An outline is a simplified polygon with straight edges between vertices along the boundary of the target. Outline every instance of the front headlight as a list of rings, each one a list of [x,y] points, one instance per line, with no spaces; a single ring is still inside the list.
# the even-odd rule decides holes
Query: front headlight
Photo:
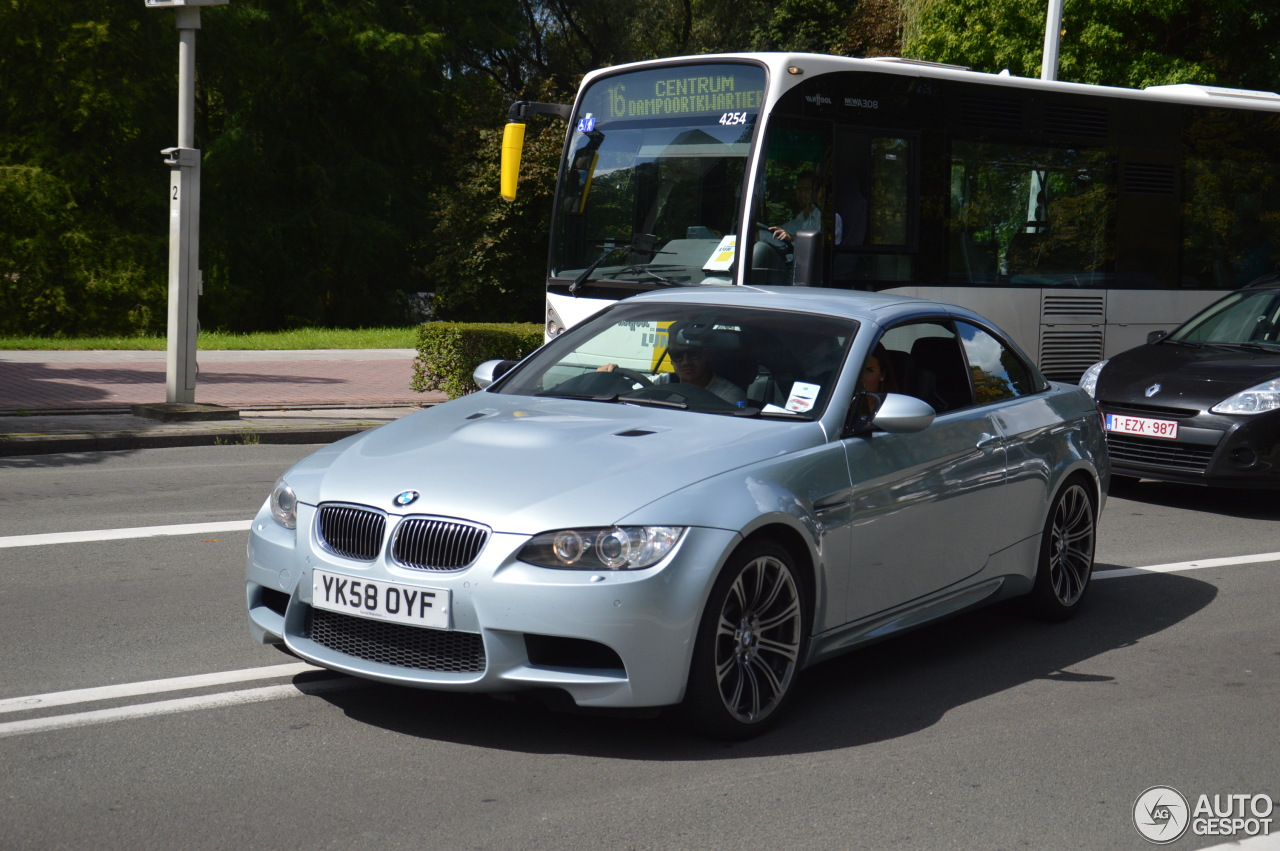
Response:
[[[1104,360],[1089,367],[1082,375],[1078,383],[1081,388],[1092,398],[1096,398],[1096,385],[1100,373],[1109,361]]]
[[[685,531],[685,527],[655,526],[615,526],[603,528],[569,529],[546,532],[534,536],[519,552],[518,559],[539,566],[561,569],[596,570],[630,570],[646,568],[661,561],[675,549]]]
[[[297,505],[297,496],[283,479],[279,479],[275,484],[271,493],[269,501],[271,512],[274,519],[284,527],[290,529],[296,529]]]
[[[1211,408],[1211,413],[1251,415],[1280,409],[1280,379],[1273,379],[1235,394]]]

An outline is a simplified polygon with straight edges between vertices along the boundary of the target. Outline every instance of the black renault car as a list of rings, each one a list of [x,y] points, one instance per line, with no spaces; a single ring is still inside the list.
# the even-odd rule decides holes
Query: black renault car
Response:
[[[1094,397],[1105,419],[1106,436],[1115,476],[1227,487],[1280,488],[1280,275],[1268,275],[1219,300],[1170,333],[1088,368],[1079,384]]]

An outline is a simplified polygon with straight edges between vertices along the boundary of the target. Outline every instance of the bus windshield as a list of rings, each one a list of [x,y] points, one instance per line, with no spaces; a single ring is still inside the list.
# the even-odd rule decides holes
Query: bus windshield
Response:
[[[575,283],[579,287],[729,283],[739,227],[743,187],[752,135],[763,98],[765,70],[755,65],[720,63],[679,65],[607,76],[592,83],[580,96],[555,213],[551,277]]]

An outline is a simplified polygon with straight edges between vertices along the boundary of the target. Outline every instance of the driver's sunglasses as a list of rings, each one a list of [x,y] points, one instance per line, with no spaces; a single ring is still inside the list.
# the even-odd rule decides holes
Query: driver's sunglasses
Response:
[[[668,355],[673,362],[681,362],[687,359],[700,359],[704,353],[702,350],[693,348],[685,349],[678,349],[668,348]]]

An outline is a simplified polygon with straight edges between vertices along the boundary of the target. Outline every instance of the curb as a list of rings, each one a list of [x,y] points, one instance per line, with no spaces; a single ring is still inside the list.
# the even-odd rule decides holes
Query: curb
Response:
[[[148,433],[123,432],[46,435],[16,435],[0,436],[0,457],[54,454],[220,445],[289,444],[329,443],[379,426],[384,423],[357,424],[314,427],[309,428],[225,429],[191,430]]]

